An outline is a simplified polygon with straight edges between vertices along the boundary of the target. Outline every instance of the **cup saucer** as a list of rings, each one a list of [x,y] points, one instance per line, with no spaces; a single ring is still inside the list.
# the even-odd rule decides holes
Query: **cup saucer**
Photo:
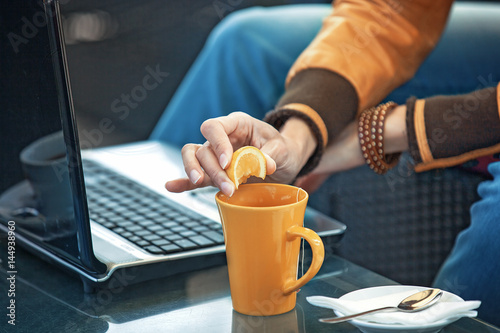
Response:
[[[459,319],[460,318],[454,317],[423,325],[417,325],[387,324],[364,321],[362,318],[350,320],[349,322],[361,331],[365,333],[391,333],[404,332],[408,333],[412,332],[427,333],[434,333],[438,332],[444,327]],[[384,286],[361,289],[346,294],[339,298],[342,300],[359,301],[383,296],[388,294],[414,290],[418,290],[419,291],[427,289],[427,287],[402,285],[392,285],[390,286]],[[453,301],[463,301],[463,299],[458,296],[443,290],[444,295]],[[334,310],[334,313],[338,316],[344,316],[340,311]]]

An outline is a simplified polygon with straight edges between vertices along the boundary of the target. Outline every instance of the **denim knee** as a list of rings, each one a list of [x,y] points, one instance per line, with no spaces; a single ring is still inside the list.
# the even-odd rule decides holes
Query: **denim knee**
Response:
[[[243,40],[248,41],[248,36],[255,36],[257,33],[256,28],[262,23],[263,17],[264,9],[260,7],[253,7],[251,8],[239,10],[228,15],[213,29],[208,38],[205,47],[221,49],[228,51],[236,46],[240,47],[244,46]]]

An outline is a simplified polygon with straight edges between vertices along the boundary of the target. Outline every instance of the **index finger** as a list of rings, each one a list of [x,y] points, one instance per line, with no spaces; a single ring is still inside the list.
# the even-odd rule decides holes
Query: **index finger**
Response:
[[[233,151],[233,147],[231,142],[229,136],[237,127],[237,120],[232,119],[228,116],[206,120],[200,127],[201,132],[210,144],[218,159],[218,161],[222,169],[226,169],[232,157]]]

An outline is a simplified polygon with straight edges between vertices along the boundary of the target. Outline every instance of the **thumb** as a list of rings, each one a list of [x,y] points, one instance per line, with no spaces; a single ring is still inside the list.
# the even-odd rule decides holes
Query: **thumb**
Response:
[[[275,172],[277,167],[276,162],[273,158],[272,158],[266,153],[262,151],[262,152],[266,159],[266,175],[270,175],[274,173]]]

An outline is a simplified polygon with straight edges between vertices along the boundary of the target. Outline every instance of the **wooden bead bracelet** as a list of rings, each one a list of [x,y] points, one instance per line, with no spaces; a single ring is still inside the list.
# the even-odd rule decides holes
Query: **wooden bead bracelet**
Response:
[[[384,174],[398,163],[400,153],[385,155],[384,148],[384,127],[386,115],[387,113],[397,106],[397,104],[393,102],[389,102],[364,110],[360,115],[358,123],[358,134],[362,153],[368,166],[378,174]]]

